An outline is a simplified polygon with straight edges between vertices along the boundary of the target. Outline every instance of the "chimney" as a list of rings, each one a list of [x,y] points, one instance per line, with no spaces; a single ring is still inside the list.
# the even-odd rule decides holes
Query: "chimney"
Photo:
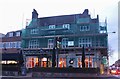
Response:
[[[89,10],[87,9],[85,9],[83,13],[83,15],[88,15]]]
[[[32,19],[37,19],[38,18],[38,14],[36,10],[34,8],[32,14]]]

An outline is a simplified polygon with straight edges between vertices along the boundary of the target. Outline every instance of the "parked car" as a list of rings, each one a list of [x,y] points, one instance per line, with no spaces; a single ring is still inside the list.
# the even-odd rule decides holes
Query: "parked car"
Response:
[[[120,68],[116,67],[114,67],[110,69],[110,73],[113,75],[120,75]]]

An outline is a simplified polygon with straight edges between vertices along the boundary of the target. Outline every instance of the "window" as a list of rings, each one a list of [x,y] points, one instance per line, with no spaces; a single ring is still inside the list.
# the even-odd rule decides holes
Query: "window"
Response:
[[[38,34],[39,30],[37,28],[35,29],[31,29],[30,33],[33,34]]]
[[[10,48],[9,42],[4,43],[6,44],[6,48]]]
[[[64,48],[68,47],[68,38],[63,38],[62,41],[62,48]]]
[[[12,48],[12,42],[10,42],[10,48]]]
[[[21,42],[19,41],[15,42],[14,43],[14,48],[21,48]]]
[[[49,29],[54,29],[55,27],[55,25],[49,25]]]
[[[0,42],[0,48],[4,48],[4,43],[2,42]]]
[[[54,46],[54,39],[48,39],[48,48],[53,48]]]
[[[18,43],[18,48],[21,48],[21,42]]]
[[[38,40],[30,40],[29,43],[29,48],[39,48],[39,44]]]
[[[70,24],[63,24],[63,28],[67,28],[70,29]]]
[[[20,32],[16,32],[16,36],[20,36]]]
[[[87,37],[82,37],[84,38],[79,38],[79,47],[83,47],[84,44],[84,47],[91,47],[92,43],[91,38]]]
[[[13,37],[13,33],[9,33],[9,37]]]
[[[80,26],[80,31],[89,31],[90,29],[90,27],[88,26]]]
[[[16,48],[16,42],[13,42],[13,48]]]
[[[19,42],[16,42],[16,48],[19,48]]]

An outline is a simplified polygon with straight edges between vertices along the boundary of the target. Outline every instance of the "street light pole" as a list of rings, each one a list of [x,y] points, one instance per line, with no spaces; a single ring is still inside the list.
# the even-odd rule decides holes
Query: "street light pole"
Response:
[[[88,66],[90,69],[90,48],[88,48],[89,57],[89,61]]]

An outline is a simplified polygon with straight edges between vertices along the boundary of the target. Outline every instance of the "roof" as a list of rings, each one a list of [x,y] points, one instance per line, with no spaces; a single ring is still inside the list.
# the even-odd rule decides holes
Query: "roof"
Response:
[[[89,15],[77,14],[71,14],[73,15],[68,15],[54,16],[48,17],[38,18],[38,22],[40,26],[45,26],[52,25],[56,24],[55,25],[67,24],[71,23],[71,24],[76,22],[76,18],[84,18],[91,17]]]
[[[32,18],[32,20],[30,24],[30,26],[44,26],[55,25],[59,26],[60,25],[67,24],[71,24],[76,23],[77,19],[82,18],[80,19],[85,18],[90,18],[90,22],[93,23],[97,23],[98,21],[98,14],[96,19],[92,19],[88,13],[89,12],[88,9],[85,9],[83,13],[81,15],[80,13],[76,14],[64,15],[55,16],[43,17],[39,17],[41,18],[35,17],[39,14],[34,13],[34,15],[31,15],[36,18]]]

